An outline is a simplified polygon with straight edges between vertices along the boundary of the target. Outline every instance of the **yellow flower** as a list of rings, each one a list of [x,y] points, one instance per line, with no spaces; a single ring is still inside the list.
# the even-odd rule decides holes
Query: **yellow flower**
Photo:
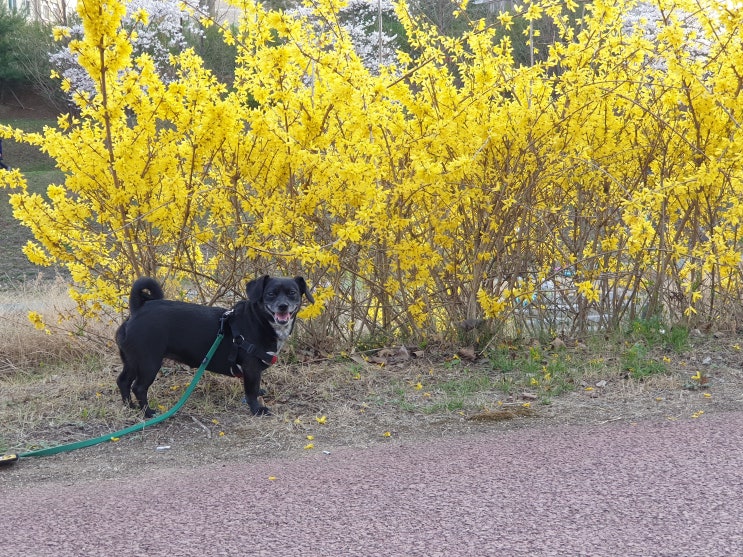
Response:
[[[327,418],[325,415],[323,415],[319,417],[315,417],[316,422],[321,425],[326,424]]]
[[[46,332],[50,334],[45,324],[42,316],[38,313],[34,311],[30,311],[27,316],[37,330],[41,330]]]
[[[132,16],[133,22],[140,23],[144,26],[148,25],[149,19],[149,15],[145,9],[138,9]]]
[[[306,438],[307,440],[312,441],[314,440],[314,436],[312,435],[307,435]]]
[[[312,443],[310,443],[304,446],[305,451],[306,450],[309,450],[314,448],[314,444]]]
[[[391,433],[390,431],[386,431],[382,434],[383,436],[384,437],[391,437]]]
[[[414,388],[417,390],[422,390],[423,386],[421,382],[419,380],[419,382],[415,384]]]
[[[498,20],[505,30],[510,30],[513,22],[513,18],[511,14],[507,12],[501,12],[498,17]]]
[[[62,40],[71,36],[71,32],[70,28],[62,26],[55,26],[52,31],[53,40],[57,42]]]

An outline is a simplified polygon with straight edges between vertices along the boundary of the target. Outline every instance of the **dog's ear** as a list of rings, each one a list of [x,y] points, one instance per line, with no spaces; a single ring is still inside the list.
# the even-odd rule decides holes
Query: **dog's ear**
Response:
[[[303,294],[311,304],[314,303],[314,299],[308,289],[306,282],[304,278],[300,276],[296,276],[294,279],[298,286],[301,294]]]
[[[269,274],[264,276],[256,279],[254,279],[248,282],[246,288],[246,292],[248,299],[252,302],[259,302],[263,297],[265,286],[270,278]]]

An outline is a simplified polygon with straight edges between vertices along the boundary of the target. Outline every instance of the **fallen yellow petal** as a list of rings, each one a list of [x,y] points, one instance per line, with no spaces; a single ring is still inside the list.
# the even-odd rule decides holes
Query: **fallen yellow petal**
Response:
[[[316,420],[318,424],[325,424],[327,420],[327,417],[324,415],[320,417],[315,417],[315,421]]]
[[[269,476],[268,479],[270,481],[275,481],[277,478],[274,476]]]
[[[315,448],[313,443],[310,443],[306,445],[303,447],[307,450]]]
[[[117,442],[121,439],[118,437],[111,437],[110,441],[111,440],[113,442]]]
[[[312,435],[308,435],[307,434],[306,439],[310,441],[314,440],[314,436]]]
[[[391,436],[391,432],[389,431],[385,431],[383,434],[384,437],[389,437]]]

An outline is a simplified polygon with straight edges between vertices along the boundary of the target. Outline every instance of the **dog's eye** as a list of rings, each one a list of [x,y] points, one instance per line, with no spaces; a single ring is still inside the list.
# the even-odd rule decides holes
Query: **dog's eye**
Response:
[[[277,294],[273,291],[269,291],[271,292],[267,292],[266,295],[267,298],[275,298]]]

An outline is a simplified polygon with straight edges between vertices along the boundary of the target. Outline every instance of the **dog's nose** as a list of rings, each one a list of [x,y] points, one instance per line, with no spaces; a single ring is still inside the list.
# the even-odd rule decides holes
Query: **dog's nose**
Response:
[[[287,312],[289,308],[289,305],[284,303],[278,305],[278,310],[281,312]]]

